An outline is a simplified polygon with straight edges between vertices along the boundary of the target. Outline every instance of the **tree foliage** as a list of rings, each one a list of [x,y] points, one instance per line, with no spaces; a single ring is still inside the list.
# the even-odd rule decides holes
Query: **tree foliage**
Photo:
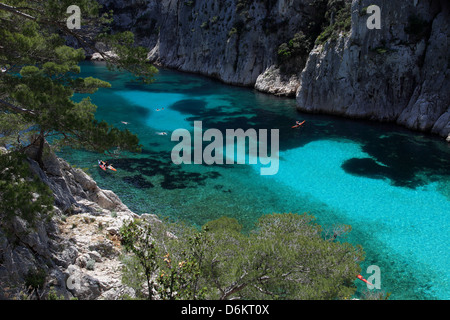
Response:
[[[176,300],[183,299],[194,300],[204,298],[205,288],[199,288],[200,268],[200,262],[207,242],[204,238],[202,233],[197,233],[190,230],[180,247],[178,239],[167,236],[174,225],[166,224],[157,224],[152,226],[144,220],[130,221],[123,225],[120,231],[122,245],[128,254],[122,259],[124,264],[123,281],[135,290],[138,297],[142,297],[142,289],[144,280],[147,294],[146,298],[151,300],[155,297],[153,292],[157,293],[159,299],[166,300]]]
[[[238,297],[244,299],[335,299],[349,297],[355,290],[353,282],[359,270],[357,262],[362,259],[362,251],[349,244],[323,238],[321,227],[314,223],[313,217],[307,215],[287,214],[274,214],[264,216],[260,218],[254,230],[248,234],[240,233],[237,222],[230,223],[229,218],[221,219],[227,227],[217,227],[217,220],[210,231],[214,247],[209,250],[208,261],[204,266],[210,282],[217,290],[216,294],[212,293],[217,299],[227,299]]]
[[[1,182],[0,195],[2,210],[7,210],[9,215],[18,211],[16,205],[28,203],[27,208],[21,205],[22,214],[27,215],[43,206],[30,195],[36,193],[44,195],[47,193],[43,187],[39,192],[34,184],[26,185],[21,179],[28,181],[29,177],[25,177],[24,169],[20,161],[25,160],[17,154],[24,154],[31,146],[39,148],[34,158],[45,171],[43,158],[44,147],[49,139],[55,144],[81,148],[102,153],[111,153],[118,150],[139,152],[141,147],[136,135],[127,130],[120,130],[105,122],[95,118],[96,107],[88,97],[77,103],[71,99],[75,93],[94,93],[100,88],[110,87],[109,83],[90,77],[80,77],[79,62],[85,59],[87,52],[99,52],[106,60],[109,67],[132,72],[136,79],[149,84],[157,70],[146,62],[146,50],[134,44],[134,37],[130,32],[114,34],[109,29],[112,13],[101,13],[101,8],[97,1],[89,0],[0,0],[0,146],[7,148],[13,160],[2,157],[0,163],[0,172],[4,177]],[[72,5],[78,6],[81,11],[81,29],[70,29],[67,25],[68,14],[66,9]],[[114,54],[107,54],[95,46],[99,40]],[[76,44],[72,47],[67,45],[68,41]]]
[[[100,7],[95,0],[23,1],[0,1],[0,66],[2,70],[0,77],[0,122],[5,123],[12,119],[15,126],[2,130],[2,140],[22,149],[31,143],[31,137],[40,142],[49,137],[57,137],[66,144],[100,152],[110,152],[114,147],[135,152],[140,150],[137,137],[127,130],[120,130],[102,121],[95,119],[96,106],[87,98],[77,103],[71,99],[74,93],[93,93],[99,88],[110,87],[109,83],[90,77],[83,78],[78,76],[80,72],[79,62],[85,59],[86,51],[99,52],[105,57],[109,67],[133,72],[138,79],[147,83],[151,82],[156,69],[146,62],[146,50],[134,44],[134,36],[130,32],[111,34],[108,27],[110,15],[99,15]],[[71,5],[76,5],[80,7],[82,15],[82,30],[70,30],[65,23],[68,16],[66,10]],[[114,54],[108,55],[94,46],[100,39]],[[67,46],[65,41],[70,38],[77,42],[78,49]],[[27,128],[27,136],[23,132],[23,128]]]
[[[330,39],[334,41],[338,38],[339,33],[344,32],[349,32],[351,29],[351,0],[315,0],[320,7],[320,3],[326,7],[325,18],[322,25],[322,32],[318,36],[316,40],[316,44],[322,44]]]
[[[148,292],[148,299],[153,300],[153,289],[154,283],[153,276],[158,267],[157,261],[158,249],[151,235],[151,228],[149,224],[141,224],[135,221],[130,221],[121,228],[122,244],[125,250],[133,254],[137,261],[142,274],[146,281]],[[139,268],[134,270],[139,272]]]
[[[241,225],[234,219],[224,217],[206,224],[201,231],[185,229],[175,237],[163,237],[167,230],[161,234],[153,237],[153,245],[158,253],[152,257],[159,266],[153,272],[157,280],[154,284],[160,298],[169,299],[313,299],[341,299],[350,297],[356,290],[354,281],[360,270],[359,263],[363,258],[362,249],[340,241],[335,237],[326,238],[321,227],[314,223],[314,218],[308,215],[288,214],[274,214],[261,217],[253,230],[243,234]],[[134,249],[145,248],[141,243],[142,239],[127,238],[128,244],[137,243]],[[346,227],[339,230],[350,230]]]

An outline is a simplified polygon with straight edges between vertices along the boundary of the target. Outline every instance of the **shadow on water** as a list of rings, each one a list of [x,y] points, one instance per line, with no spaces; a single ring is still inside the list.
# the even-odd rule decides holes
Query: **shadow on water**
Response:
[[[178,72],[162,69],[162,78],[150,86],[125,81],[115,73],[107,72],[88,63],[88,72],[112,82],[119,82],[118,88],[154,92],[181,93],[193,97],[175,102],[170,108],[187,116],[186,121],[202,121],[203,129],[214,128],[224,133],[228,129],[279,129],[279,152],[301,147],[316,140],[348,140],[360,143],[362,151],[368,154],[368,158],[353,158],[342,163],[342,169],[349,174],[375,179],[389,179],[394,186],[416,188],[445,176],[450,176],[450,159],[447,152],[428,142],[436,137],[414,133],[411,138],[411,132],[393,125],[360,120],[344,119],[332,116],[291,112],[296,102],[290,100],[283,106],[284,101],[265,94],[254,92],[248,88],[232,87],[215,80],[196,75],[181,78]],[[140,125],[144,125],[151,113],[150,109],[134,104],[113,93],[117,86],[112,89],[101,89],[101,94],[92,96],[93,102],[102,106],[97,113],[99,117],[125,120],[132,119]],[[202,175],[180,171],[176,174],[165,173],[165,188],[173,188],[191,186],[204,181]],[[206,97],[212,95],[222,95],[229,105],[208,107]],[[298,129],[292,129],[291,125],[298,119],[306,120],[306,124]],[[151,172],[155,171],[157,167],[154,160],[151,164],[146,164],[142,169]],[[177,181],[180,179],[190,179],[190,183]],[[149,186],[141,180],[140,185]],[[241,95],[246,98],[240,99],[235,97]],[[228,95],[232,89],[234,97]],[[270,141],[270,130],[268,130],[268,141]],[[148,146],[156,146],[152,141]],[[160,172],[169,168],[161,168]],[[386,134],[380,134],[384,129]],[[277,108],[280,103],[283,107]]]
[[[197,74],[187,73],[185,77],[179,76],[184,74],[183,72],[160,68],[157,76],[157,80],[149,86],[134,82],[125,82],[122,87],[126,90],[136,90],[148,92],[169,93],[177,93],[193,97],[204,96],[204,97],[219,94],[228,95],[230,91],[246,93],[251,89],[248,87],[233,86],[216,79]]]
[[[432,143],[417,143],[413,137],[409,137],[399,129],[385,136],[379,137],[379,135],[367,136],[361,139],[362,145],[362,150],[371,156],[371,158],[361,159],[349,159],[341,166],[347,173],[372,178],[386,178],[391,180],[392,185],[401,187],[414,188],[424,185],[442,178],[442,176],[450,176],[450,160],[447,154]],[[435,140],[436,137],[423,135],[427,140]],[[416,133],[416,139],[420,139],[421,135]]]
[[[220,176],[220,173],[214,171],[203,173],[185,171],[179,166],[174,166],[170,158],[166,152],[154,152],[143,150],[142,153],[146,157],[121,158],[114,161],[115,166],[120,167],[122,170],[135,175],[122,178],[124,182],[126,182],[134,187],[138,187],[144,189],[153,188],[154,184],[148,181],[145,177],[163,176],[160,186],[164,189],[177,189],[194,188],[204,186],[206,179],[214,179]]]
[[[357,158],[349,159],[342,164],[342,168],[348,173],[374,179],[389,179],[393,185],[401,187],[416,188],[432,181],[435,175],[437,180],[443,175],[450,175],[450,160],[446,152],[429,143],[419,143],[410,136],[412,132],[394,125],[374,123],[366,121],[346,119],[337,119],[331,116],[304,114],[297,113],[301,118],[307,120],[305,126],[295,130],[290,127],[294,121],[292,116],[282,114],[276,111],[260,110],[255,108],[243,110],[237,109],[233,111],[227,106],[208,109],[204,101],[196,99],[187,99],[176,102],[171,108],[184,114],[190,115],[186,120],[193,121],[202,121],[203,129],[212,128],[218,129],[222,132],[230,128],[247,130],[252,128],[256,130],[271,128],[278,128],[280,136],[279,145],[279,150],[284,151],[294,148],[298,148],[317,140],[349,140],[359,142],[362,150],[371,157],[362,159]],[[439,139],[430,135],[413,134],[419,137],[423,135],[423,139]],[[386,128],[386,134],[380,136],[380,126]],[[269,131],[268,141],[270,141],[270,129]]]

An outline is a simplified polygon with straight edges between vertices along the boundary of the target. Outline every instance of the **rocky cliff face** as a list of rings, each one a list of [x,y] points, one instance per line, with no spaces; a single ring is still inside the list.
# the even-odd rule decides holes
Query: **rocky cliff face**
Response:
[[[227,83],[254,87],[259,90],[279,95],[296,97],[300,111],[331,113],[352,117],[395,122],[413,129],[433,132],[446,137],[450,134],[450,93],[448,44],[449,40],[449,5],[447,0],[416,0],[412,1],[364,0],[264,0],[259,1],[241,0],[210,1],[204,0],[137,0],[131,1],[101,0],[107,9],[113,9],[116,13],[115,28],[121,30],[131,30],[135,32],[141,44],[149,48],[149,59],[154,63],[184,71],[199,73],[219,79]],[[339,28],[337,12],[332,10],[338,5],[352,2],[348,7],[351,12],[351,30],[342,32],[339,36],[314,43],[319,34],[333,22]],[[369,17],[365,10],[373,3],[381,8],[381,29],[369,30],[366,24]]]
[[[115,21],[115,28],[121,30],[133,30],[141,44],[148,47],[150,51],[149,58],[153,63],[185,71],[198,73],[217,78],[229,84],[257,87],[258,89],[280,95],[294,96],[299,83],[298,75],[305,65],[307,54],[299,55],[289,58],[289,67],[280,72],[278,49],[283,43],[287,44],[301,31],[305,34],[317,34],[324,14],[314,4],[317,0],[269,0],[259,1],[237,0],[210,1],[202,0],[189,0],[136,1],[126,2],[111,0],[101,0],[107,9],[113,9],[117,14]]]
[[[448,53],[450,36],[449,22],[450,20],[448,1],[375,1],[381,9],[381,29],[369,29],[366,24],[369,16],[364,9],[375,2],[362,0],[352,2],[352,25],[351,32],[341,34],[339,38],[316,46],[311,52],[306,66],[301,75],[301,79],[297,94],[298,109],[304,111],[332,113],[352,117],[395,122],[413,129],[433,132],[446,137],[450,134],[450,58]]]

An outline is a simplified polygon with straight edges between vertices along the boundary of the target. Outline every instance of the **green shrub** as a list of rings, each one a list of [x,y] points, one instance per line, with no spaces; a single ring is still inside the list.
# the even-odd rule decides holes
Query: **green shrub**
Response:
[[[86,269],[89,270],[94,270],[95,265],[95,261],[93,259],[89,259],[86,263]]]
[[[211,24],[215,24],[219,19],[218,16],[215,16],[211,18],[210,21]]]
[[[319,35],[316,40],[316,44],[322,44],[329,40],[333,41],[337,40],[340,33],[343,32],[349,32],[351,29],[351,3],[347,2],[343,2],[338,6],[333,8],[336,12],[334,22],[333,24],[329,24],[330,20],[327,20],[328,24]],[[331,16],[330,9],[326,14],[327,18]]]
[[[230,37],[235,34],[237,33],[237,29],[234,27],[232,28],[231,28],[228,34],[228,37]]]
[[[209,222],[203,226],[201,230],[186,226],[166,223],[155,225],[149,237],[150,230],[147,221],[127,223],[121,230],[122,243],[129,254],[122,259],[124,266],[124,282],[136,288],[140,297],[145,297],[142,284],[147,281],[148,288],[155,288],[160,299],[228,299],[235,298],[256,300],[269,299],[338,299],[349,298],[357,290],[354,282],[360,271],[359,262],[363,260],[364,253],[360,247],[354,247],[333,237],[327,237],[320,226],[314,223],[314,217],[305,214],[301,215],[289,213],[262,216],[253,230],[244,230],[236,219],[225,217]],[[344,226],[341,233],[335,235],[340,236],[351,230],[350,226]],[[149,290],[147,298],[152,298],[152,290]],[[168,237],[167,232],[174,234],[178,237]]]
[[[282,60],[284,60],[290,58],[292,54],[291,50],[288,45],[287,43],[283,43],[279,46],[278,51],[278,57]]]
[[[0,223],[5,223],[5,226],[15,216],[21,217],[33,226],[38,214],[45,215],[52,215],[54,200],[51,189],[37,177],[32,174],[29,164],[24,155],[17,152],[11,152],[6,154],[0,155]]]
[[[25,278],[25,285],[28,290],[29,294],[35,294],[38,300],[40,299],[39,290],[41,290],[44,286],[46,278],[46,273],[44,269],[38,269],[36,270],[29,270]]]
[[[311,41],[303,32],[299,32],[294,35],[294,37],[287,42],[289,43],[282,43],[278,48],[278,57],[280,61],[284,61],[292,57],[295,57],[300,55],[304,55],[308,54],[311,48]]]

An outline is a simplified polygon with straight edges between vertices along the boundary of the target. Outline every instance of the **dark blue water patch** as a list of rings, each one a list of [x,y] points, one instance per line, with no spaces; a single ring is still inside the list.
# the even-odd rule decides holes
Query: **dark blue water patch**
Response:
[[[390,167],[378,164],[373,158],[353,158],[344,162],[341,167],[348,173],[373,179],[387,179],[391,180],[393,185],[412,188],[415,188],[429,182],[429,178],[421,178],[415,175],[416,171],[412,170],[406,170],[402,167]]]
[[[157,147],[161,145],[160,143],[156,142],[155,142],[148,143],[148,146],[153,147]]]
[[[123,88],[126,90],[136,90],[148,92],[169,93],[177,93],[195,97],[202,96],[207,96],[219,94],[229,94],[230,89],[237,93],[242,91],[245,95],[250,89],[247,87],[239,87],[226,84],[217,79],[211,78],[198,74],[186,74],[188,77],[180,77],[181,72],[163,68],[159,68],[159,73],[163,74],[163,78],[157,75],[157,81],[150,86],[134,82],[128,82],[123,84]]]
[[[178,111],[184,114],[190,114],[199,115],[203,113],[208,113],[205,110],[206,105],[207,105],[205,101],[197,99],[183,99],[185,100],[180,100],[170,106],[171,109]]]
[[[159,185],[164,189],[173,189],[196,188],[204,185],[206,180],[211,179],[217,179],[221,174],[215,171],[202,173],[194,172],[190,172],[182,169],[182,166],[175,166],[167,156],[167,152],[153,152],[144,149],[142,153],[145,157],[120,158],[114,160],[114,166],[125,172],[136,174],[122,179],[135,187],[146,188],[153,188],[154,184],[145,179],[156,176],[162,176],[163,178]]]
[[[92,96],[85,94],[76,94],[73,99],[74,101],[78,102],[89,96],[94,105],[103,106],[97,110],[96,117],[97,119],[112,118],[117,119],[116,123],[110,123],[117,126],[122,121],[136,123],[136,119],[139,123],[144,123],[146,118],[148,118],[151,113],[149,109],[136,104],[133,104],[119,95],[115,94],[113,90],[108,88],[104,88],[99,90],[98,94]]]
[[[442,178],[442,176],[450,176],[450,160],[444,151],[434,145],[429,143],[423,144],[419,143],[415,143],[403,132],[395,132],[381,137],[378,135],[368,135],[360,138],[359,140],[362,145],[362,150],[368,154],[379,163],[383,165],[376,167],[373,163],[365,162],[366,163],[359,162],[360,168],[357,169],[354,161],[350,164],[342,166],[348,173],[354,173],[358,170],[359,174],[369,177],[375,173],[383,175],[392,180],[393,185],[414,188]],[[423,135],[424,139],[431,140],[436,139],[435,137]]]
[[[227,188],[223,185],[214,185],[213,189],[214,188],[216,190],[218,190],[224,193],[232,193],[232,190],[229,188]]]
[[[141,189],[147,189],[156,187],[153,184],[145,179],[142,175],[136,175],[134,176],[130,176],[122,178],[123,181],[127,183],[133,187]]]
[[[377,163],[371,158],[353,158],[344,162],[342,168],[348,173],[360,176],[363,176],[376,179],[390,178],[391,171],[389,167],[382,166]]]
[[[373,123],[369,126],[364,122],[348,119],[344,119],[338,122],[331,122],[324,126],[316,123],[325,120],[322,115],[317,122],[317,116],[301,115],[308,120],[304,126],[294,130],[287,124],[292,124],[292,118],[279,113],[262,110],[244,109],[250,113],[244,117],[240,111],[231,112],[225,108],[207,109],[204,101],[196,99],[188,99],[176,102],[171,108],[182,113],[192,115],[186,118],[190,121],[202,121],[204,128],[213,128],[218,129],[222,132],[229,128],[253,129],[258,130],[267,128],[269,119],[271,128],[280,128],[280,139],[279,150],[283,151],[303,146],[314,141],[326,139],[349,139],[361,143],[363,151],[369,154],[374,159],[356,160],[350,160],[341,167],[349,173],[372,178],[389,178],[394,185],[415,188],[429,182],[432,174],[439,178],[443,175],[450,175],[450,161],[446,156],[445,152],[428,144],[412,144],[405,130],[388,126],[391,131],[380,139],[379,130]],[[424,172],[429,177],[425,179],[418,176],[425,176]]]

